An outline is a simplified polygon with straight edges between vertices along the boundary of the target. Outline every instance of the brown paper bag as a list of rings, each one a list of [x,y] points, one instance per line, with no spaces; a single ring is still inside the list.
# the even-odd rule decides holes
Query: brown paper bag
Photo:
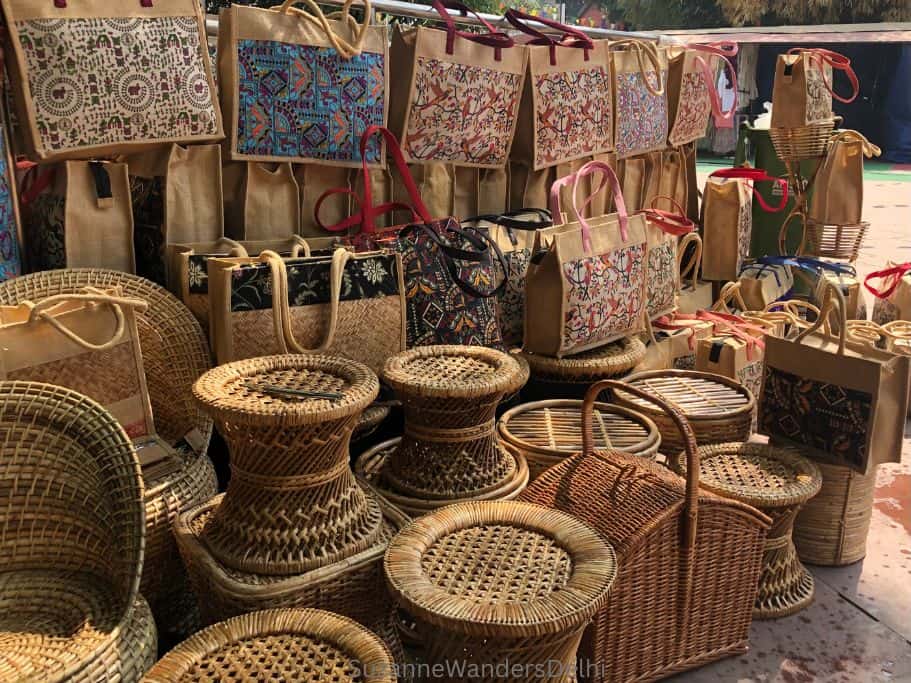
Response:
[[[847,104],[855,99],[859,91],[858,80],[847,58],[833,51],[817,48],[792,48],[788,53],[778,56],[773,86],[771,124],[772,128],[798,128],[820,123],[833,118],[832,101],[833,97]],[[846,98],[835,93],[833,87],[833,69],[844,72],[852,85],[852,94]]]
[[[233,168],[229,173],[229,180],[225,182],[225,236],[236,240],[263,240],[286,239],[299,233],[301,207],[299,189],[291,164],[263,164],[248,162],[242,176],[242,181],[237,185],[238,172]]]
[[[611,43],[613,64],[614,96],[615,149],[619,159],[664,149],[667,143],[668,127],[668,111],[666,85],[668,68],[666,48],[657,48],[652,42],[636,40],[622,40]]]
[[[813,187],[809,212],[811,218],[821,223],[832,225],[855,225],[861,223],[863,200],[863,171],[864,157],[880,156],[880,149],[856,131],[846,130],[838,133],[831,138],[826,157],[819,169]]]
[[[32,270],[44,270],[66,268],[100,268],[135,273],[132,209],[127,165],[123,163],[68,161],[48,168],[37,167],[35,181],[24,190],[22,200],[24,229]]]
[[[713,304],[713,295],[711,283],[700,280],[701,265],[703,256],[703,245],[701,237],[695,233],[690,233],[682,237],[678,245],[678,264],[681,280],[681,287],[677,302],[677,310],[682,313],[692,314],[699,310],[706,310],[711,308]]]

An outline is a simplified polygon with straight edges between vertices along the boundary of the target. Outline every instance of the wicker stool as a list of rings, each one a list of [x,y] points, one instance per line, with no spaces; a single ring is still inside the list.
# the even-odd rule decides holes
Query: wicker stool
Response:
[[[646,353],[645,344],[637,337],[629,337],[607,345],[569,357],[558,358],[523,352],[522,356],[528,362],[533,379],[553,382],[590,383],[603,379],[614,378],[626,374],[642,361]]]
[[[814,593],[814,578],[799,561],[792,538],[792,529],[800,506],[819,492],[823,479],[818,467],[793,449],[754,443],[726,443],[699,448],[700,468],[700,485],[714,492],[754,506],[770,516],[772,525],[766,540],[753,618],[762,619],[777,618],[791,615],[807,607],[812,601]],[[685,471],[685,459],[681,454],[676,461],[676,469]]]
[[[396,679],[394,662],[388,650],[374,634],[348,619],[328,612],[311,609],[280,609],[246,614],[212,626],[198,633],[172,650],[152,668],[143,680],[148,683],[195,683],[254,680],[294,680],[303,683],[321,683],[327,681],[342,683],[394,683]]]
[[[425,642],[428,664],[470,667],[460,675],[443,676],[440,681],[494,681],[506,683],[537,680],[563,683],[572,680],[577,647],[592,615],[605,603],[616,573],[615,551],[589,527],[567,514],[530,504],[507,501],[465,502],[437,510],[412,522],[389,544],[384,563],[387,580],[395,598],[417,619],[418,629]]]
[[[502,442],[509,448],[522,454],[527,460],[532,481],[545,470],[582,450],[582,432],[581,428],[582,400],[551,400],[524,404],[504,413],[498,422],[498,431]],[[615,449],[632,455],[653,458],[657,455],[661,440],[657,427],[653,421],[641,414],[623,407],[597,402],[594,409],[595,447],[600,450]]]
[[[379,393],[378,379],[364,364],[326,356],[288,355],[257,358],[230,363],[209,371],[199,379],[192,390],[200,404],[214,418],[230,449],[232,476],[227,493],[201,534],[213,554],[223,563],[238,570],[268,574],[297,574],[333,563],[377,544],[383,516],[375,500],[367,497],[354,478],[348,459],[348,444],[360,414]]]
[[[752,394],[737,381],[716,374],[683,370],[660,370],[634,374],[624,381],[628,384],[675,405],[681,410],[694,431],[698,445],[746,441],[751,434],[755,400]],[[661,434],[661,450],[665,455],[674,456],[686,447],[673,420],[647,401],[617,389],[613,397],[616,404],[632,409],[649,417],[656,423]]]

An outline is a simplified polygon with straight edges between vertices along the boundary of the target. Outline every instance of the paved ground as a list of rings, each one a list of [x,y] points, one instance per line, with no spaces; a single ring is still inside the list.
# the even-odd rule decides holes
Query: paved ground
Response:
[[[880,466],[867,556],[862,562],[840,569],[811,567],[817,581],[816,601],[808,610],[786,619],[753,623],[750,652],[741,657],[731,658],[670,679],[678,683],[707,683],[716,681],[806,683],[817,681],[847,683],[911,681],[911,423],[906,425],[902,464]],[[871,222],[870,234],[856,266],[861,276],[882,266],[886,260],[911,261],[911,172],[893,170],[885,164],[875,164],[865,174],[865,219]]]

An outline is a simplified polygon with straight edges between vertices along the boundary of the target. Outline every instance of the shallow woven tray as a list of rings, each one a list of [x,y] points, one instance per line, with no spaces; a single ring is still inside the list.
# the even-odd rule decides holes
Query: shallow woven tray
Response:
[[[143,679],[149,683],[213,683],[230,680],[287,680],[290,675],[302,683],[318,683],[329,681],[336,683],[392,683],[396,681],[394,660],[388,649],[379,638],[352,620],[326,611],[311,609],[276,609],[250,613],[210,626],[168,652]]]
[[[833,118],[827,121],[807,126],[790,128],[769,128],[769,134],[776,154],[782,161],[791,162],[797,162],[807,159],[817,158],[825,155],[831,134],[835,127],[837,119]]]
[[[865,222],[855,225],[831,225],[820,223],[811,219],[807,219],[805,244],[801,252],[808,256],[842,259],[853,262],[857,260],[870,223]]]
[[[501,442],[515,452],[521,453],[528,462],[531,480],[535,479],[541,472],[568,457],[582,451],[581,410],[583,401],[565,400],[550,400],[524,404],[510,410],[501,417],[498,426]],[[661,437],[654,421],[638,412],[619,406],[597,402],[594,415],[595,435],[595,448],[601,450],[612,449],[653,459],[658,453]]]
[[[387,405],[372,405],[367,407],[361,415],[358,421],[352,436],[352,440],[358,440],[367,438],[374,433],[380,425],[391,414],[391,407]]]
[[[750,437],[755,400],[751,393],[737,381],[715,374],[684,370],[661,370],[634,374],[625,380],[626,384],[634,385],[679,407],[692,427],[699,445],[744,441]],[[674,455],[684,450],[685,445],[675,424],[665,413],[644,400],[627,394],[619,389],[614,392],[614,402],[646,415],[656,423],[661,434],[661,449],[664,454]]]
[[[535,379],[578,382],[591,381],[616,377],[627,373],[644,359],[646,352],[645,344],[636,336],[626,338],[596,349],[560,359],[531,353],[522,352],[522,357],[526,360]]]

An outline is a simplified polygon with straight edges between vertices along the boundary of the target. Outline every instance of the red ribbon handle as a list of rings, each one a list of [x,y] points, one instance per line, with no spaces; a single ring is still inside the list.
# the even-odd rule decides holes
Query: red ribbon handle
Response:
[[[902,278],[906,273],[911,272],[911,262],[907,262],[877,271],[871,273],[864,279],[865,288],[878,298],[883,299],[888,299],[895,291],[900,283]],[[882,289],[876,288],[870,284],[870,280],[879,279],[888,280],[888,284]]]
[[[777,212],[783,210],[787,203],[789,197],[787,180],[769,175],[762,169],[739,167],[741,168],[733,168],[721,169],[712,173],[709,177],[714,177],[730,179],[742,179],[757,182],[771,181],[777,183],[781,188],[782,192],[782,196],[781,200],[777,206],[773,207],[766,203],[760,193],[756,190],[755,185],[752,189],[754,196],[762,208],[768,212]]]
[[[476,12],[458,0],[433,0],[431,6],[438,12],[446,26],[447,37],[446,42],[446,54],[453,54],[456,36],[473,42],[495,48],[495,61],[501,61],[503,48],[509,48],[515,45],[514,40],[506,33],[496,28]],[[460,12],[462,17],[472,15],[487,29],[488,33],[477,33],[458,30],[455,21],[449,11],[450,9]]]
[[[823,48],[791,48],[787,54],[808,54],[810,60],[818,63],[824,85],[833,98],[845,104],[853,102],[859,94],[859,81],[853,68],[850,59],[839,53]],[[831,66],[833,72],[838,71],[844,72],[852,87],[852,94],[847,98],[843,97],[834,91],[834,84],[826,80],[825,65]]]

